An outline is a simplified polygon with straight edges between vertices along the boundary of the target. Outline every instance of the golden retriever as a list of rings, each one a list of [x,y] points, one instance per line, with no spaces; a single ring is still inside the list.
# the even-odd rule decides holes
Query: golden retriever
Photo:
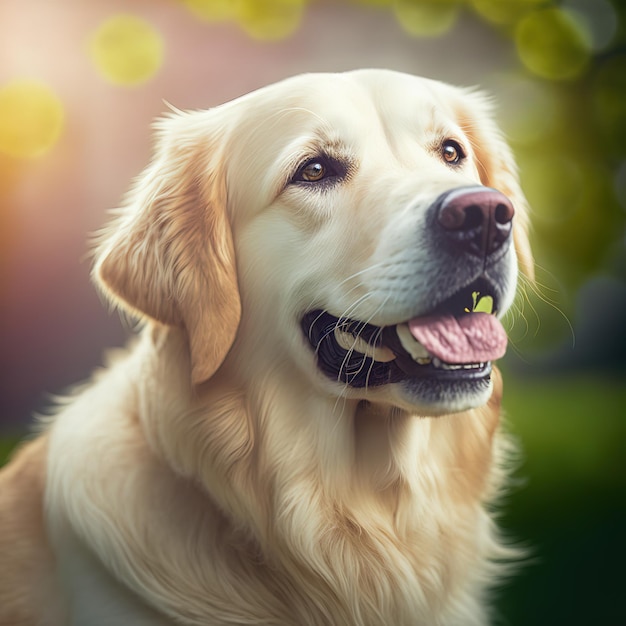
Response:
[[[174,112],[157,124],[156,155],[98,240],[93,276],[111,301],[145,321],[139,339],[65,403],[36,439],[23,447],[0,475],[0,624],[60,626],[264,624],[310,626],[481,625],[489,621],[488,591],[502,573],[498,562],[508,554],[486,507],[501,486],[504,438],[499,431],[500,376],[490,363],[504,353],[506,337],[498,320],[512,304],[519,269],[532,276],[525,204],[510,151],[492,119],[488,100],[477,92],[386,70],[363,70],[341,74],[302,74],[207,111]]]

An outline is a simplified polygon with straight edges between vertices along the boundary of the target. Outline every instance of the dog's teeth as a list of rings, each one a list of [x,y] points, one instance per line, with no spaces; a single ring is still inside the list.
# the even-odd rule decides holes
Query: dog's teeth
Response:
[[[439,369],[450,370],[458,370],[464,368],[465,366],[458,364],[452,364],[446,363],[435,357],[433,360],[433,365]]]
[[[396,325],[396,332],[402,346],[407,353],[416,361],[420,364],[426,364],[428,363],[423,363],[419,360],[429,359],[429,363],[431,357],[426,348],[415,339],[410,332],[408,325],[405,323]]]
[[[348,351],[356,351],[379,362],[388,362],[395,359],[395,355],[389,348],[373,346],[360,337],[356,337],[335,327],[335,338],[340,347]]]
[[[480,369],[484,367],[485,363],[459,364],[452,364],[446,363],[442,361],[436,357],[433,357],[432,362],[433,366],[440,369],[449,370],[467,370]]]

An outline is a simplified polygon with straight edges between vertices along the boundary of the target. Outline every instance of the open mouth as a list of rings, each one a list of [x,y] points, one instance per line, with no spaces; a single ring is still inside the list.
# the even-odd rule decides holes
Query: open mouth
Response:
[[[318,367],[328,377],[356,388],[370,387],[416,379],[448,382],[480,380],[488,378],[491,372],[491,362],[505,354],[507,340],[506,334],[496,316],[498,304],[494,290],[486,279],[479,279],[448,298],[427,314],[395,325],[382,327],[347,318],[338,318],[323,310],[314,310],[304,315],[301,321],[302,329],[316,354]]]

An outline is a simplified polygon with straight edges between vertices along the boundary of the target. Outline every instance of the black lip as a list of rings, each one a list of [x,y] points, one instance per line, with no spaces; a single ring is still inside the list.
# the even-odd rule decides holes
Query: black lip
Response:
[[[394,326],[380,327],[344,318],[338,318],[323,310],[315,310],[305,314],[300,322],[304,333],[315,352],[319,369],[332,380],[345,383],[354,388],[375,387],[387,384],[419,380],[425,382],[432,381],[441,384],[447,383],[481,381],[487,379],[491,372],[491,362],[482,363],[480,368],[449,370],[438,368],[431,364],[423,365],[417,364],[401,345]],[[397,357],[390,362],[379,362],[359,352],[346,350],[337,343],[334,332],[336,327],[360,337],[375,347],[387,346]]]

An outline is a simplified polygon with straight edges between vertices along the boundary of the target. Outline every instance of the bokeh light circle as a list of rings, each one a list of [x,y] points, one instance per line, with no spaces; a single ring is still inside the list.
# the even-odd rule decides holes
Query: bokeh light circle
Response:
[[[209,22],[225,21],[234,18],[237,12],[237,0],[183,0],[183,3],[194,16],[202,20]]]
[[[161,36],[148,22],[133,15],[120,14],[112,17],[104,22],[95,32],[90,42],[90,50],[93,61],[100,73],[110,82],[119,85],[134,85],[143,83],[152,78],[162,65],[164,50],[163,42]]]
[[[547,8],[530,13],[520,20],[516,27],[515,38],[518,54],[525,66],[532,72],[541,77],[554,80],[565,80],[577,78],[585,71],[590,59],[590,43],[584,31],[568,11],[555,8]]]
[[[237,20],[250,37],[261,40],[276,40],[285,38],[293,34],[299,28],[302,18],[306,0],[238,0]]]
[[[64,107],[57,95],[45,84],[31,80],[16,80],[0,88],[0,151],[12,157],[23,158],[34,158],[43,155],[56,143],[60,136],[64,125]]]
[[[489,21],[498,24],[512,24],[516,22],[527,13],[545,2],[542,0],[471,0],[471,4],[477,13]]]
[[[436,37],[444,34],[452,28],[458,17],[460,10],[460,4],[455,0],[394,0],[393,7],[396,18],[403,28],[411,35],[421,37]]]
[[[568,10],[586,32],[591,45],[591,49],[595,52],[606,49],[611,43],[618,29],[618,23],[619,19],[615,9],[609,0],[565,0],[563,7]]]

